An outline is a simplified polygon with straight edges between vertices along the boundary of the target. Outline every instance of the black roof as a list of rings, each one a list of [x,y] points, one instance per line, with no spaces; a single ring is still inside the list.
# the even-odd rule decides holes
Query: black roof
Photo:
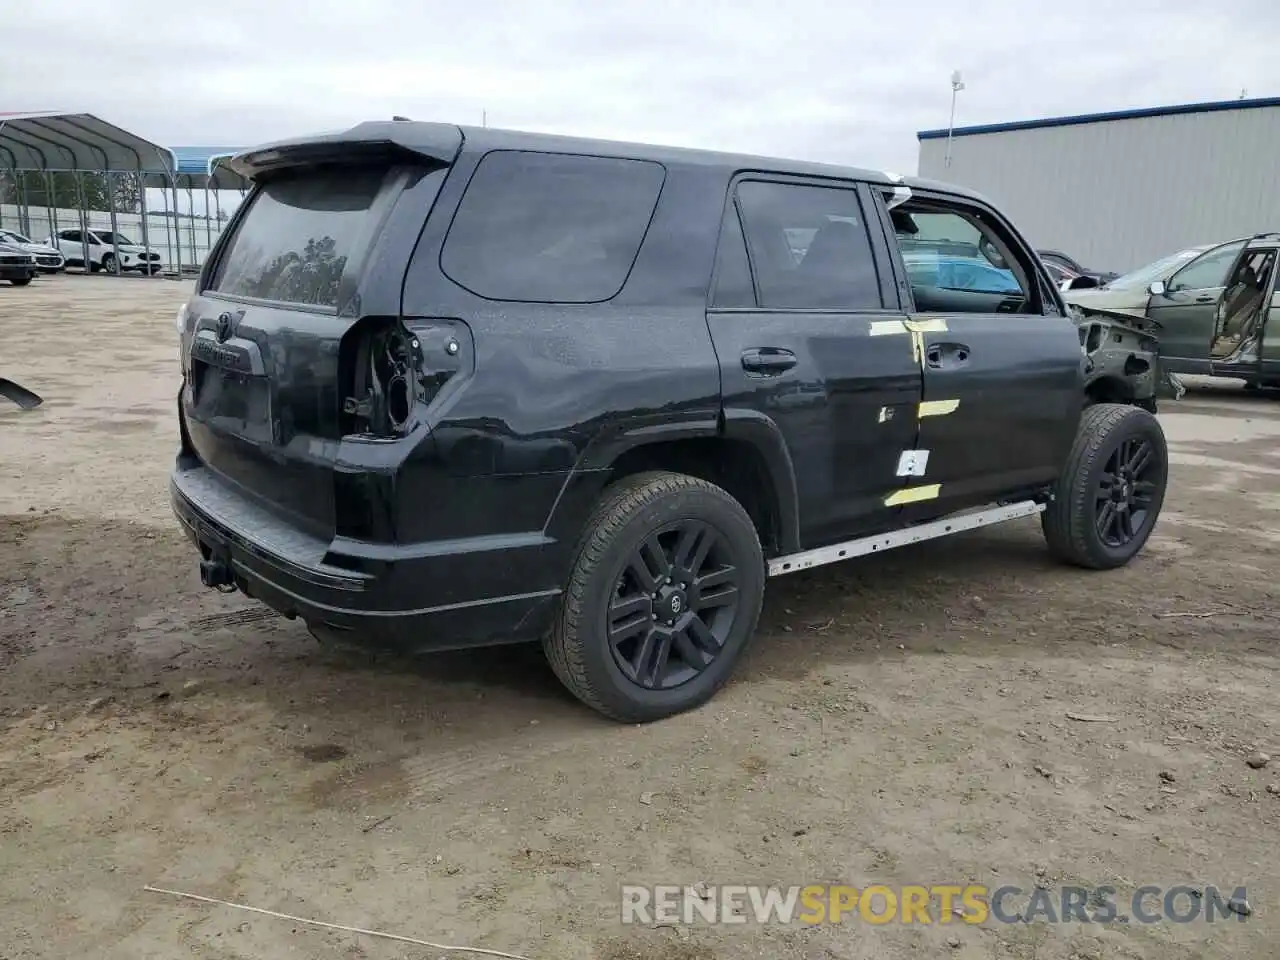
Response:
[[[942,190],[971,197],[980,196],[967,189],[949,184],[876,170],[808,161],[688,148],[419,121],[365,121],[345,131],[289,139],[251,148],[234,156],[229,166],[248,178],[273,166],[287,154],[363,145],[389,147],[451,163],[464,142],[468,149],[482,151],[505,149],[549,151],[654,160],[669,165],[694,165],[719,167],[729,171],[753,171],[827,178],[854,179],[880,184]]]

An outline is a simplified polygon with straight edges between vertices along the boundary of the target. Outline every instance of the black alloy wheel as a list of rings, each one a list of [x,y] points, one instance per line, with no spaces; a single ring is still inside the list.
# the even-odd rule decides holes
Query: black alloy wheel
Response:
[[[711,665],[722,650],[739,608],[738,570],[721,534],[708,523],[686,518],[646,537],[626,560],[617,579],[614,596],[608,610],[606,630],[610,648],[620,669],[629,680],[647,689],[668,689],[686,683]]]
[[[1042,526],[1051,552],[1064,561],[1090,569],[1111,569],[1125,565],[1141,550],[1156,525],[1168,482],[1168,449],[1160,423],[1150,412],[1133,405],[1104,403],[1087,407],[1082,413],[1075,441],[1042,516]]]
[[[1099,478],[1096,501],[1096,527],[1102,542],[1111,548],[1122,548],[1144,533],[1147,524],[1155,519],[1152,507],[1158,488],[1157,479],[1161,467],[1152,441],[1139,436],[1124,440],[1108,459]]]
[[[692,709],[709,700],[727,681],[755,633],[764,593],[766,566],[757,528],[743,506],[724,489],[697,476],[654,470],[625,477],[608,487],[585,525],[552,629],[544,638],[544,651],[557,677],[582,702],[607,717],[626,722],[649,722]]]

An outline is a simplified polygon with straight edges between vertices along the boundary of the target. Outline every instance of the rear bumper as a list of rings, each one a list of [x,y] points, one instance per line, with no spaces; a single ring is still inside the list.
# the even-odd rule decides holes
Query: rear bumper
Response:
[[[508,590],[528,586],[528,581],[514,572],[535,566],[550,543],[540,534],[400,546],[339,540],[325,542],[288,525],[200,467],[185,468],[180,464],[170,476],[172,510],[204,560],[217,560],[229,568],[237,588],[289,618],[301,618],[317,630],[362,642],[409,651],[444,650],[538,639],[550,625],[561,589],[513,593]]]

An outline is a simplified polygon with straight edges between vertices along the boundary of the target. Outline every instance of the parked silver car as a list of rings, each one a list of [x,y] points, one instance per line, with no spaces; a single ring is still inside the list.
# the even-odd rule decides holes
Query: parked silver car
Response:
[[[27,286],[37,274],[37,268],[34,255],[27,252],[15,246],[0,242],[0,280],[8,281],[14,286]]]
[[[47,244],[34,241],[27,237],[7,229],[0,229],[0,242],[22,250],[35,256],[38,270],[43,273],[55,273],[63,271],[66,265],[65,259],[58,249]]]

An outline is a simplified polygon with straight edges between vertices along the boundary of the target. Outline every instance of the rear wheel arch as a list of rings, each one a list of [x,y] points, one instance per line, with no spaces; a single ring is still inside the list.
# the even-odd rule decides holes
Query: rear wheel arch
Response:
[[[711,414],[655,429],[640,423],[599,434],[581,455],[547,521],[546,532],[564,544],[575,540],[604,490],[630,475],[653,470],[687,474],[717,485],[741,502],[756,524],[762,546],[771,556],[799,551],[796,481],[791,459],[779,428],[767,416],[756,410],[725,410],[721,419]]]
[[[747,440],[718,435],[650,443],[634,446],[622,453],[611,465],[606,483],[608,487],[638,474],[659,471],[690,476],[710,483],[723,490],[740,503],[754,523],[761,543],[768,555],[783,552],[789,536],[788,523],[794,524],[794,516],[789,518],[783,508],[776,481],[765,453]]]

